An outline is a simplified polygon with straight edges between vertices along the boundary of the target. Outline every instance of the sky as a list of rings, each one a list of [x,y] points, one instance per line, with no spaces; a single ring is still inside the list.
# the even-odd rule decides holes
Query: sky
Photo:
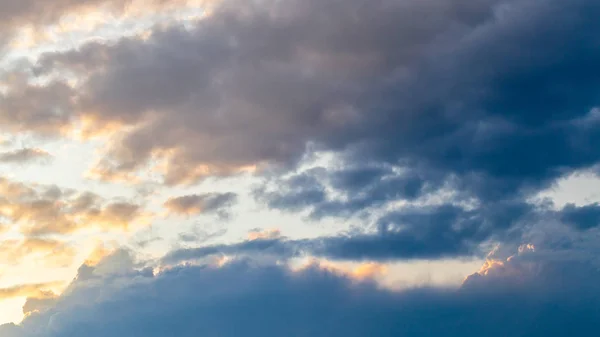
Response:
[[[592,336],[600,327],[600,117],[600,2],[589,0],[5,0],[0,4],[0,337],[211,336]]]

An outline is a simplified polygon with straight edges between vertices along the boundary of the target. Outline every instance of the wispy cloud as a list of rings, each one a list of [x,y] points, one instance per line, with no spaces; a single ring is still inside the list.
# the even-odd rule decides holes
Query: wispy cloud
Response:
[[[0,153],[0,163],[8,163],[25,164],[35,162],[47,162],[53,158],[51,154],[41,149],[35,148],[24,148],[22,149]]]
[[[208,194],[204,194],[188,195],[169,199],[164,204],[164,206],[170,213],[178,215],[192,215],[216,213],[222,213],[227,211],[237,200],[237,195],[234,193],[210,193]]]
[[[0,299],[4,299],[18,297],[43,297],[48,296],[48,290],[63,286],[65,284],[62,282],[50,282],[52,283],[32,284],[28,284],[16,285],[11,287],[5,288],[0,288]]]

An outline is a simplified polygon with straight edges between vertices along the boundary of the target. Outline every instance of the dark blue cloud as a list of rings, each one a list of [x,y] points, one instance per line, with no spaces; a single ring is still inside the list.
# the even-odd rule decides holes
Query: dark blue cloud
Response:
[[[279,189],[274,192],[270,192],[261,187],[254,191],[256,197],[263,200],[272,208],[280,209],[290,211],[301,211],[310,206],[326,202],[326,196],[325,187],[315,176],[308,174],[297,175],[285,180],[285,182],[278,183]]]
[[[600,205],[596,203],[589,205],[581,206],[579,207],[573,204],[569,204],[563,208],[559,214],[562,220],[566,223],[578,229],[585,230],[593,228],[600,226]]]
[[[593,32],[600,28],[597,17],[600,13],[600,5],[593,1],[579,0],[571,2],[555,1],[504,1],[487,3],[493,15],[479,17],[476,25],[457,26],[456,30],[442,36],[425,51],[418,51],[424,60],[404,67],[403,75],[376,86],[357,103],[359,109],[369,116],[357,138],[346,142],[338,166],[348,165],[350,169],[341,173],[336,170],[328,172],[332,187],[349,195],[351,199],[342,203],[322,200],[295,199],[296,203],[277,204],[277,199],[286,197],[284,188],[281,194],[271,194],[269,206],[287,209],[307,208],[317,216],[347,216],[392,200],[409,200],[448,185],[464,196],[472,197],[487,207],[493,203],[525,199],[551,184],[558,178],[574,171],[593,167],[600,159],[600,149],[591,145],[600,139],[600,129],[597,120],[587,119],[594,107],[600,105],[599,76],[600,39]],[[398,184],[383,179],[386,165],[396,165],[408,171],[413,180]],[[337,133],[323,136],[324,143],[336,144],[345,136]],[[376,163],[375,168],[353,169],[363,163]],[[400,72],[400,62],[388,69]],[[366,188],[387,193],[369,192],[361,194]],[[385,55],[388,50],[378,49]]]
[[[269,183],[275,186],[274,190],[261,186],[254,191],[254,195],[260,200],[272,208],[293,212],[299,212],[309,209],[311,219],[320,219],[328,217],[349,217],[378,206],[382,206],[391,201],[400,200],[414,200],[433,191],[433,183],[441,184],[439,181],[426,180],[416,172],[398,173],[389,168],[381,167],[357,166],[343,168],[335,170],[316,169],[301,173],[285,178],[280,178]],[[341,200],[329,198],[327,188],[345,196]]]
[[[543,336],[592,336],[600,326],[600,288],[597,282],[600,274],[586,262],[547,260],[533,255],[528,258],[520,255],[488,273],[473,275],[459,290],[427,288],[392,291],[383,289],[370,282],[362,282],[312,266],[295,273],[282,266],[256,264],[251,260],[233,262],[221,267],[177,267],[155,275],[121,268],[118,273],[101,273],[92,268],[87,277],[77,278],[51,309],[30,315],[20,326],[8,325],[0,327],[0,332],[11,337],[74,337],[83,334],[90,337],[113,336],[143,336],[147,337],[215,335],[222,336],[366,336]]]
[[[450,205],[431,207],[420,207],[389,213],[378,220],[376,231],[367,233],[351,232],[341,235],[308,239],[293,239],[281,238],[249,241],[227,245],[213,245],[174,251],[166,256],[165,262],[172,263],[203,258],[213,255],[221,255],[242,256],[250,254],[264,254],[284,259],[302,256],[315,256],[338,260],[366,260],[389,261],[401,259],[434,259],[448,257],[482,256],[488,252],[481,251],[481,245],[489,241],[508,241],[519,240],[523,234],[521,228],[517,225],[531,217],[539,216],[538,210],[527,204],[521,203],[507,203],[474,210],[467,210],[461,207]]]

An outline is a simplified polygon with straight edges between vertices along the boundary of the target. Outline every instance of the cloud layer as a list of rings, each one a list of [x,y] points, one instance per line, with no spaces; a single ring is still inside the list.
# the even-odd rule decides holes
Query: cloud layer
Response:
[[[45,55],[40,61],[40,72],[72,71],[87,78],[71,99],[67,89],[60,106],[98,122],[134,127],[116,136],[98,170],[106,179],[139,170],[152,158],[166,160],[163,170],[168,184],[190,183],[209,175],[230,174],[265,163],[291,164],[300,159],[311,142],[326,150],[343,150],[349,160],[367,160],[395,164],[402,162],[446,176],[453,173],[480,196],[486,186],[503,187],[494,197],[546,182],[566,170],[594,165],[599,154],[584,145],[597,138],[597,128],[579,123],[597,105],[595,85],[597,38],[584,32],[594,31],[598,6],[591,1],[475,1],[466,5],[456,2],[384,1],[368,6],[362,1],[341,2],[291,1],[282,2],[244,3],[226,0],[192,30],[176,28],[155,31],[149,39],[125,38],[114,44],[90,43],[79,50]],[[542,155],[550,147],[554,156]]]
[[[46,291],[47,285],[33,282],[0,290],[0,298],[31,296],[23,309],[28,316],[22,324],[0,326],[0,335],[12,337],[127,336],[437,336],[565,336],[576,326],[577,335],[586,335],[598,326],[600,295],[597,255],[600,229],[599,203],[558,205],[538,197],[560,179],[583,171],[598,177],[600,128],[600,3],[592,0],[231,0],[207,1],[60,0],[56,1],[25,0],[0,2],[0,42],[11,56],[0,60],[0,131],[34,145],[0,152],[0,168],[9,172],[14,164],[48,163],[73,148],[73,165],[92,159],[89,149],[99,150],[84,183],[110,195],[153,186],[143,201],[107,197],[96,193],[0,178],[0,263],[11,266],[38,259],[57,266],[70,265],[80,248],[70,238],[94,228],[103,234],[153,222],[151,236],[177,236],[174,252],[149,251],[160,259],[137,261],[123,249],[108,257],[102,248],[79,269],[78,276],[61,296]],[[459,290],[430,288],[391,291],[370,279],[390,262],[484,257],[494,247],[481,271],[469,277]],[[26,28],[38,33],[74,14],[93,13],[129,19],[127,28],[112,29],[105,39],[84,39],[26,53],[5,44]],[[243,209],[277,210],[308,223],[330,220],[346,230],[317,237],[306,235],[310,228],[286,238],[280,230],[253,229],[246,241],[231,240],[236,227],[210,231],[195,222],[195,233],[181,233],[178,224],[210,214],[215,222],[238,218],[271,226],[273,211],[258,220],[232,213]],[[297,271],[291,262],[304,257],[335,263],[368,263],[353,274],[315,264]],[[172,7],[192,17],[190,9],[207,8],[202,17],[152,25],[150,17]],[[148,209],[167,211],[165,217],[151,220]],[[221,183],[229,193],[211,191]],[[216,259],[216,265],[197,266]],[[139,34],[128,33],[152,26]]]
[[[594,1],[495,1],[451,2],[387,0],[368,5],[363,1],[281,1],[242,2],[233,0],[218,3],[207,17],[188,27],[155,28],[150,36],[123,38],[113,43],[91,42],[74,51],[46,53],[36,62],[35,74],[72,74],[81,79],[75,87],[59,79],[42,86],[20,81],[14,91],[9,90],[4,101],[24,110],[19,120],[6,114],[7,125],[42,132],[63,132],[86,120],[88,132],[104,134],[109,140],[105,153],[91,171],[95,178],[111,181],[133,181],[135,176],[149,169],[169,185],[193,184],[207,177],[222,177],[245,171],[264,173],[265,168],[278,168],[280,173],[268,177],[273,188],[260,187],[255,194],[270,207],[294,211],[309,210],[314,217],[347,217],[395,202],[416,202],[449,190],[455,197],[438,210],[453,210],[470,218],[438,225],[431,235],[442,235],[449,245],[461,249],[465,230],[481,242],[518,221],[530,197],[569,172],[594,168],[600,156],[593,144],[599,135],[597,112],[598,37],[587,32],[595,31],[600,7]],[[300,162],[322,151],[333,152],[339,165],[312,172],[294,173]],[[426,211],[403,221],[415,228],[435,211]],[[374,222],[380,223],[394,215],[389,214]],[[470,210],[456,206],[468,202]]]
[[[29,337],[74,336],[84,333],[90,337],[110,335],[145,336],[193,336],[198,335],[243,336],[363,336],[368,333],[379,336],[418,335],[470,336],[504,336],[508,335],[559,336],[577,331],[577,335],[586,336],[598,328],[600,289],[597,284],[598,270],[585,262],[536,256],[534,252],[522,250],[520,254],[471,276],[459,290],[423,288],[394,291],[380,289],[370,280],[313,265],[294,271],[284,267],[244,260],[231,262],[220,267],[214,266],[178,267],[153,275],[152,270],[136,268],[128,253],[120,252],[106,258],[97,267],[84,266],[66,292],[41,311],[31,314],[20,326],[8,325],[0,327],[3,336]]]

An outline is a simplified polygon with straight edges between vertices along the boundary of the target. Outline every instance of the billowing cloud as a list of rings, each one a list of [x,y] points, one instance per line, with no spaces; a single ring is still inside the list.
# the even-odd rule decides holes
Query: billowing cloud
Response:
[[[32,314],[21,325],[7,325],[0,327],[0,331],[12,337],[34,336],[39,337],[72,336],[85,329],[87,336],[126,335],[162,336],[167,335],[188,336],[200,334],[226,336],[280,336],[284,335],[309,336],[363,336],[370,333],[378,336],[431,335],[458,336],[503,336],[512,335],[542,336],[585,335],[597,328],[600,289],[595,281],[599,277],[597,269],[586,267],[585,261],[563,261],[523,251],[508,262],[514,272],[476,273],[459,290],[428,288],[393,291],[380,288],[368,278],[356,278],[333,269],[313,264],[298,270],[292,270],[284,266],[266,265],[249,261],[233,261],[220,266],[189,266],[166,269],[158,273],[134,267],[128,254],[120,253],[100,263],[99,267],[87,267],[52,305]],[[504,283],[495,282],[503,277]]]
[[[31,315],[33,313],[43,311],[48,309],[55,305],[56,301],[58,297],[54,292],[49,291],[45,291],[35,295],[34,297],[27,297],[25,304],[23,306],[23,314],[27,315]]]
[[[167,183],[192,182],[206,175],[230,174],[268,162],[291,162],[301,156],[308,141],[322,141],[330,145],[357,142],[363,131],[372,126],[362,105],[372,93],[368,87],[379,87],[377,78],[395,66],[413,66],[425,48],[415,36],[432,39],[454,24],[476,25],[490,15],[491,11],[482,0],[470,6],[451,4],[424,6],[414,2],[404,4],[391,1],[375,6],[365,6],[359,1],[328,6],[315,1],[307,2],[291,1],[285,4],[270,1],[260,5],[226,0],[192,31],[177,29],[158,31],[148,40],[125,39],[114,45],[95,43],[83,47],[80,52],[47,56],[40,61],[45,68],[75,70],[82,63],[92,73],[82,88],[84,94],[78,99],[80,111],[93,115],[97,123],[116,122],[139,127],[115,140],[106,160],[100,163],[101,171],[108,175],[137,169],[154,155],[166,160],[165,173]],[[412,23],[412,13],[426,10],[438,18],[440,23],[434,28]],[[363,10],[365,18],[380,17],[381,26],[364,19],[350,30],[352,13]],[[391,31],[406,31],[395,47],[380,37]],[[319,19],[318,13],[330,13],[327,20]],[[336,44],[323,43],[326,36]],[[353,31],[362,31],[358,41]]]
[[[151,160],[166,161],[162,168],[167,184],[191,183],[205,176],[231,174],[267,163],[292,164],[301,158],[310,143],[327,150],[345,150],[347,160],[355,158],[393,164],[400,162],[425,169],[424,174],[458,175],[464,185],[480,194],[493,190],[496,197],[545,182],[566,170],[594,165],[599,154],[582,145],[597,136],[596,127],[574,123],[596,106],[595,64],[590,62],[598,53],[596,37],[582,32],[595,30],[597,6],[594,2],[476,1],[466,4],[456,2],[386,1],[367,6],[362,2],[289,1],[266,1],[259,4],[225,1],[194,28],[158,30],[148,39],[124,39],[114,44],[92,43],[66,55],[49,54],[39,62],[46,71],[66,69],[77,72],[79,64],[86,64],[85,82],[78,89],[76,109],[98,123],[118,123],[129,126],[115,138],[96,171],[112,177],[143,168]],[[554,149],[552,158],[541,155],[549,145]],[[529,58],[512,52],[516,50],[528,50]],[[555,101],[551,103],[541,97],[549,92]],[[419,19],[426,14],[431,20]]]
[[[3,126],[3,130],[16,133],[33,131],[38,134],[47,135],[60,135],[72,124],[74,112],[73,101],[75,94],[69,85],[59,81],[44,85],[33,85],[29,83],[26,74],[10,74],[1,82],[7,89],[0,94],[0,120]]]
[[[595,166],[600,159],[600,152],[591,145],[600,135],[594,108],[600,105],[596,59],[600,56],[598,37],[586,33],[597,29],[600,6],[592,1],[509,1],[435,2],[387,0],[367,5],[362,1],[263,1],[259,3],[230,0],[219,3],[209,15],[190,27],[157,28],[146,38],[124,38],[113,43],[93,42],[71,51],[42,55],[35,70],[39,74],[70,72],[81,80],[52,105],[65,107],[69,118],[89,120],[90,132],[112,126],[105,154],[91,170],[97,178],[114,181],[129,179],[140,171],[155,170],[168,185],[191,184],[209,176],[224,176],[246,171],[263,173],[265,167],[280,167],[255,194],[270,207],[294,211],[309,211],[313,217],[350,217],[399,202],[412,203],[449,191],[453,197],[446,209],[469,203],[455,212],[457,222],[444,221],[448,228],[419,225],[431,215],[426,211],[402,221],[410,230],[385,237],[391,250],[420,251],[433,258],[437,254],[467,254],[480,242],[506,235],[529,205],[526,200],[565,174]],[[317,152],[334,153],[335,163],[310,172],[296,172],[297,164]],[[198,197],[170,201],[177,210],[198,210]],[[378,224],[394,214],[383,214]]]
[[[0,334],[21,337],[128,335],[241,335],[280,336],[449,335],[546,336],[570,334],[565,327],[576,327],[581,333],[597,327],[599,297],[597,254],[600,212],[598,204],[557,206],[534,198],[562,177],[581,171],[599,172],[600,107],[600,4],[592,0],[477,0],[473,1],[367,0],[222,0],[201,20],[155,27],[143,35],[83,43],[73,50],[53,50],[1,72],[0,123],[7,132],[22,135],[100,137],[103,147],[98,161],[90,166],[90,176],[105,181],[135,183],[147,177],[174,188],[249,171],[261,179],[251,193],[261,205],[318,221],[330,217],[353,226],[346,232],[311,238],[284,237],[278,232],[253,231],[245,242],[205,242],[225,231],[181,233],[178,241],[198,245],[168,253],[157,270],[135,263],[124,251],[83,265],[73,285],[59,298],[31,300],[25,311],[31,313],[22,325],[1,327]],[[42,255],[51,249],[24,241],[71,233],[95,226],[105,230],[123,228],[146,219],[143,204],[57,188],[5,182],[0,183],[0,214],[26,237],[9,244],[15,256]],[[459,291],[444,289],[389,291],[369,282],[389,261],[484,257],[492,242],[519,252],[506,256],[498,249],[480,272],[471,276]],[[225,214],[235,201],[235,194],[183,194],[166,201],[162,206],[174,215]],[[317,265],[295,271],[284,266],[291,259],[308,256],[322,260],[363,262],[365,267],[351,275]],[[100,0],[80,4],[61,0],[42,22],[51,22],[65,13],[99,6]],[[40,19],[24,10],[47,7],[30,1],[7,11],[16,21]],[[219,267],[172,266],[182,261],[196,264],[217,257]],[[279,262],[277,266],[263,264],[267,256]],[[121,2],[106,0],[102,5],[119,7]]]

